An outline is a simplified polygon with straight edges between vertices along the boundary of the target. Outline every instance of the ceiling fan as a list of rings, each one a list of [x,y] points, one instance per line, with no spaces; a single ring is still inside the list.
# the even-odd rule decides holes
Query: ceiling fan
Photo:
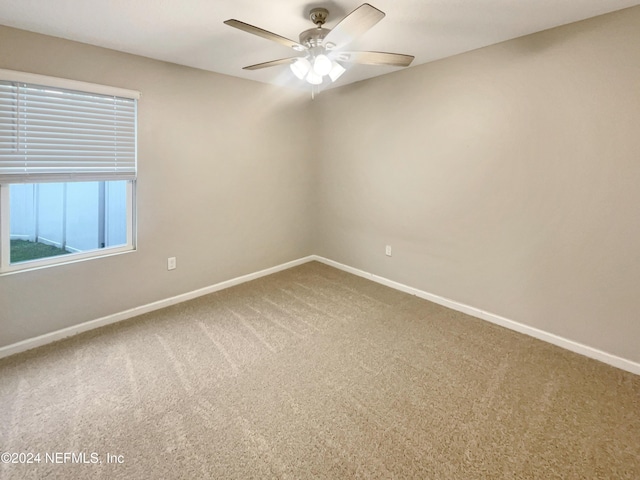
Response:
[[[227,25],[281,44],[291,48],[302,55],[270,61],[244,67],[245,70],[255,70],[287,64],[296,77],[307,82],[316,88],[324,83],[334,82],[347,70],[343,64],[387,65],[401,67],[409,67],[415,56],[393,53],[369,51],[347,51],[343,50],[348,44],[367,31],[384,18],[385,13],[365,2],[345,17],[332,29],[323,28],[329,14],[326,8],[313,8],[308,15],[316,27],[303,31],[299,36],[299,43],[263,29],[234,19],[224,21]]]

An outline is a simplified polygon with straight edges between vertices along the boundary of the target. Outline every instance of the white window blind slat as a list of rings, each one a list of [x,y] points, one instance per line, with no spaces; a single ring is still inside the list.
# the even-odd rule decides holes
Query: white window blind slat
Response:
[[[23,90],[36,97],[47,98],[62,98],[64,97],[78,100],[79,101],[87,101],[87,98],[96,98],[95,102],[98,103],[102,102],[107,103],[104,98],[114,97],[121,98],[124,103],[132,98],[119,97],[116,95],[86,92],[82,90],[76,90],[72,88],[46,86],[43,84],[34,83],[26,81],[16,81],[24,85]]]
[[[20,111],[22,112],[27,111],[31,113],[39,113],[44,115],[51,114],[55,115],[85,118],[90,117],[103,118],[107,116],[113,119],[114,112],[122,114],[122,118],[114,117],[122,121],[127,121],[126,117],[126,113],[134,113],[134,108],[124,108],[120,107],[107,109],[99,109],[90,107],[87,105],[72,106],[59,104],[36,104],[30,103],[26,105],[22,102],[9,103],[9,102],[0,103],[0,109],[6,109],[16,112]]]
[[[113,171],[118,171],[131,165],[124,162],[122,163],[120,168],[112,165],[108,158],[96,156],[89,157],[87,156],[80,156],[76,158],[72,157],[64,157],[42,156],[37,159],[32,161],[31,168],[35,171],[37,170],[42,172],[49,168],[53,170],[67,169],[68,173],[72,173],[77,160],[82,160],[85,164],[85,170],[92,171],[98,168],[103,168],[106,166],[113,167]],[[24,169],[24,162],[20,159],[14,159],[6,161],[6,166],[9,168]]]
[[[0,75],[0,183],[28,183],[100,180],[117,180],[134,179],[136,175],[136,119],[137,103],[135,99],[33,84],[16,81],[5,80]]]
[[[118,127],[124,129],[133,129],[134,123],[122,119],[105,117],[101,118],[93,116],[73,115],[65,115],[61,112],[57,114],[48,114],[28,109],[16,111],[16,113],[11,115],[15,121],[16,117],[21,128],[26,129],[42,127],[46,130],[49,125],[69,125],[78,128],[88,128],[97,127],[101,129],[104,127],[111,127],[115,132]]]
[[[111,139],[107,136],[87,135],[77,135],[72,138],[66,138],[62,135],[55,135],[48,137],[38,137],[29,139],[31,144],[36,145],[45,145],[49,144],[54,145],[76,145],[78,146],[90,144],[103,145],[111,145],[112,143]],[[0,130],[0,145],[4,142],[14,144],[15,140],[14,136],[4,134]],[[126,144],[135,145],[134,136],[126,137],[123,136],[117,140]]]
[[[49,135],[52,138],[58,137],[71,138],[82,138],[89,136],[112,138],[110,133],[105,134],[102,128],[93,129],[91,128],[80,128],[72,126],[60,125],[51,125],[41,133],[30,124],[30,138],[47,138]],[[0,134],[5,135],[15,135],[17,128],[17,124],[15,124],[13,128],[4,128],[0,123]],[[126,138],[128,137],[135,138],[135,129],[119,132],[119,137]]]
[[[51,159],[60,158],[68,158],[75,163],[82,158],[103,158],[110,159],[111,164],[118,165],[112,161],[113,153],[108,150],[98,151],[94,150],[90,151],[84,150],[60,150],[62,151],[41,149],[39,150],[33,150],[28,152],[28,156],[33,160],[29,160],[33,162],[39,161],[42,162],[49,158]],[[25,161],[25,155],[15,155],[7,154],[7,161],[21,161],[24,165]],[[124,161],[119,163],[126,163],[130,164],[131,160],[125,157]],[[133,154],[133,150],[130,150],[129,154]]]
[[[118,102],[125,103],[132,99],[119,96],[116,94],[100,94],[87,92],[82,90],[78,90],[56,87],[43,87],[44,84],[36,84],[26,81],[13,81],[25,86],[21,89],[35,98],[45,98],[54,99],[65,98],[80,102],[90,101],[96,104],[108,104],[112,102],[104,100],[115,97]],[[8,89],[3,90],[1,88],[0,91],[8,91]],[[88,100],[90,98],[95,100]]]
[[[77,152],[81,151],[90,152],[95,151],[112,153],[113,149],[111,145],[98,142],[89,142],[85,144],[79,143],[74,144],[62,143],[48,143],[32,144],[30,152],[35,154],[44,150],[59,152]],[[7,149],[12,155],[16,150],[15,142],[4,141],[0,137],[0,149]],[[121,151],[126,152],[135,153],[135,146],[132,142],[128,142],[125,146],[121,146]]]

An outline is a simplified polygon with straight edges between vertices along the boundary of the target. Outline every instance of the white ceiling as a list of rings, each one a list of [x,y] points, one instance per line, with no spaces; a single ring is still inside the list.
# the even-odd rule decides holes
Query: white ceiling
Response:
[[[224,25],[223,20],[235,18],[297,41],[299,32],[314,27],[308,18],[310,8],[320,6],[329,9],[330,15],[325,27],[331,28],[344,16],[364,2],[360,0],[299,1],[294,0],[0,0],[0,24],[225,74],[273,84],[294,86],[304,84],[292,75],[286,65],[257,71],[242,71],[243,66],[296,55],[289,48]],[[640,0],[369,0],[371,4],[386,13],[385,18],[350,46],[349,50],[373,50],[415,55],[414,66],[528,34],[639,4]],[[393,67],[359,65],[351,67],[335,85],[342,85],[384,74],[398,69]]]

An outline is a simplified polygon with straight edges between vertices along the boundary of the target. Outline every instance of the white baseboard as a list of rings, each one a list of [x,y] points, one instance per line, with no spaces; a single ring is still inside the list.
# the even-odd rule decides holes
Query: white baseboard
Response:
[[[506,318],[456,301],[420,290],[334,261],[313,254],[312,259],[333,267],[370,280],[406,293],[411,294],[432,302],[490,322],[532,337],[613,366],[640,376],[640,363],[635,362],[559,336]]]
[[[640,376],[640,363],[635,362],[518,322],[500,316],[453,300],[423,291],[317,255],[313,255],[302,258],[196,290],[93,320],[9,345],[0,348],[0,358],[6,357],[94,329],[202,296],[303,264],[312,261],[316,261],[389,287],[490,322],[549,343],[635,374]]]
[[[308,256],[256,272],[238,277],[196,290],[110,315],[28,339],[9,345],[0,348],[0,358],[2,358],[41,346],[94,329],[134,317],[146,313],[199,297],[265,276],[303,264],[313,260],[313,256]]]

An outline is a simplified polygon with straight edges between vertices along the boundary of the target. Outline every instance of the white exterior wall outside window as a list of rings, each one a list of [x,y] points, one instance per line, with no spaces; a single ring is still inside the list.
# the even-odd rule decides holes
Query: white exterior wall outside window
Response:
[[[138,92],[116,88],[0,69],[0,272],[10,272],[133,250],[135,246],[135,198]]]

